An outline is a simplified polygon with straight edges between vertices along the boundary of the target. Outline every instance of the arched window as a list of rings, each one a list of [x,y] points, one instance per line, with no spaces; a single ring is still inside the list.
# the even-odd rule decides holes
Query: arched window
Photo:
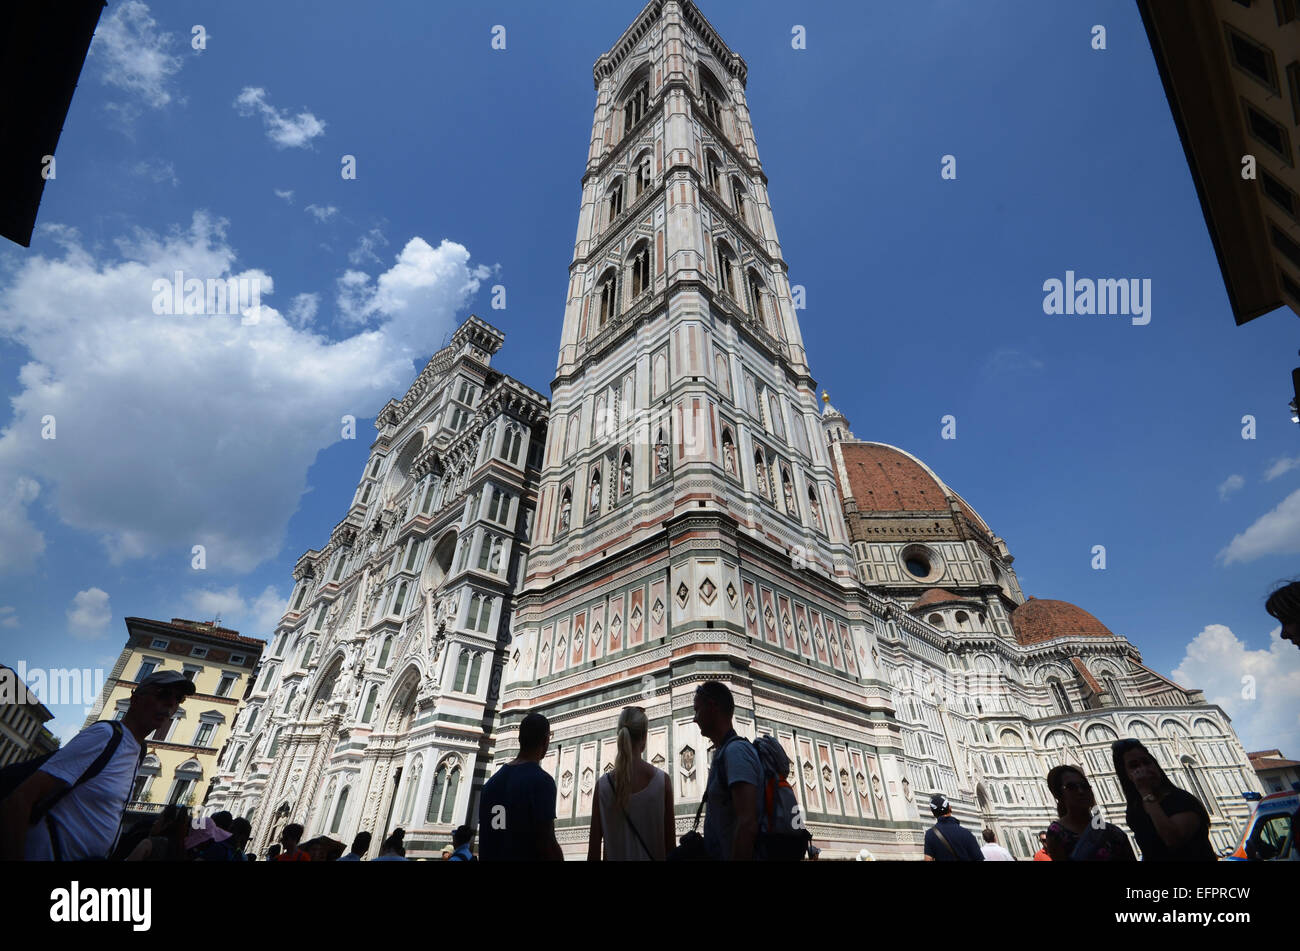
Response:
[[[273,759],[278,749],[279,739],[283,727],[277,727],[272,735],[270,743],[264,758]]]
[[[699,70],[701,93],[705,113],[712,122],[721,129],[723,125],[723,104],[726,100],[726,96],[718,82],[707,69],[701,66]]]
[[[750,301],[750,312],[755,321],[765,329],[769,327],[769,321],[765,299],[766,293],[762,280],[757,271],[751,268],[748,272],[748,286]]]
[[[969,615],[964,611],[957,611],[954,616],[955,623],[958,629],[964,631],[971,631]]]
[[[377,665],[381,668],[386,668],[390,660],[391,651],[393,642],[393,636],[389,635],[383,641],[380,654]]]
[[[297,688],[297,684],[293,684],[290,688],[286,695],[284,702],[281,709],[282,713],[286,713],[290,710]]]
[[[1091,724],[1085,731],[1085,738],[1088,743],[1111,743],[1119,738],[1114,731],[1104,724]]]
[[[735,280],[735,257],[729,246],[723,241],[718,241],[716,245],[715,254],[720,292],[734,299],[736,295]]]
[[[617,275],[615,269],[609,268],[601,277],[597,285],[597,290],[599,306],[598,329],[605,327],[617,314]]]
[[[705,153],[705,160],[707,181],[710,188],[715,194],[721,194],[721,187],[722,165],[714,151],[710,150]]]
[[[1111,698],[1113,705],[1122,706],[1125,704],[1125,698],[1119,687],[1117,680],[1112,674],[1106,673],[1102,678],[1104,687]]]
[[[367,724],[373,721],[379,686],[376,684],[371,686],[367,694],[366,702],[363,709],[362,722]]]
[[[628,279],[631,297],[631,301],[635,301],[651,287],[650,251],[648,242],[643,241],[637,244],[629,255],[628,264]]]
[[[417,757],[413,765],[404,776],[406,783],[406,789],[400,814],[400,822],[404,825],[408,824],[415,818],[414,813],[416,802],[416,797],[422,776],[422,758]]]
[[[742,223],[749,224],[747,213],[746,191],[741,181],[738,177],[731,178],[731,186],[733,205],[737,216]]]
[[[505,444],[505,456],[511,464],[518,464],[520,456],[522,444],[522,433],[518,428],[510,427]]]
[[[404,581],[398,585],[394,599],[392,611],[393,615],[401,616],[405,605],[408,589],[408,583]]]
[[[607,225],[612,223],[624,209],[623,178],[616,178],[607,191],[606,198],[607,217],[606,221]]]
[[[1068,714],[1073,712],[1068,695],[1065,689],[1058,678],[1052,677],[1048,679],[1047,684],[1059,714]]]
[[[1189,755],[1183,755],[1179,760],[1188,779],[1190,789],[1206,808],[1212,816],[1216,816],[1218,812],[1217,803],[1214,796],[1210,794],[1202,783],[1196,768],[1195,760]]]
[[[471,694],[476,694],[483,664],[484,653],[476,653],[471,663],[470,668],[469,679],[464,692]]]
[[[1156,734],[1153,728],[1143,720],[1134,720],[1129,722],[1127,726],[1127,731],[1129,735],[1136,738],[1145,739],[1155,738]]]
[[[647,151],[640,154],[634,163],[634,195],[637,199],[650,188],[652,178],[650,153]]]
[[[927,617],[927,621],[932,625],[943,630],[945,626],[943,617],[938,613],[933,613]]]
[[[454,812],[456,797],[461,777],[461,769],[458,761],[444,760],[437,768],[431,790],[426,812],[426,823],[436,822],[450,823]]]
[[[471,596],[469,612],[466,623],[466,629],[483,633],[488,632],[492,609],[492,598],[483,595],[475,594]]]
[[[339,832],[346,807],[350,791],[350,787],[344,786],[340,794],[334,810],[334,814],[330,829],[331,834]]]
[[[459,656],[453,684],[453,689],[458,692],[464,692],[469,668],[472,657],[471,651],[462,650]]]
[[[636,86],[628,93],[623,106],[623,133],[627,134],[648,112],[649,82],[647,78]]]

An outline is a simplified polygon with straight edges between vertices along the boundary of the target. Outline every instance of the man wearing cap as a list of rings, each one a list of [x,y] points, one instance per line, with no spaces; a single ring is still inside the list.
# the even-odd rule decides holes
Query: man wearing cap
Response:
[[[147,737],[168,724],[185,698],[195,693],[195,685],[178,670],[154,672],[137,684],[121,723],[120,738],[112,755],[97,773],[78,784],[80,779],[114,740],[116,733],[110,720],[91,724],[49,758],[0,804],[0,860],[48,861],[58,858],[67,861],[103,859],[110,854],[119,830]],[[32,824],[33,809],[49,800],[56,800],[40,821]]]
[[[984,856],[973,834],[952,817],[950,804],[943,794],[935,794],[930,801],[930,807],[937,824],[926,831],[924,842],[924,861],[984,861]]]

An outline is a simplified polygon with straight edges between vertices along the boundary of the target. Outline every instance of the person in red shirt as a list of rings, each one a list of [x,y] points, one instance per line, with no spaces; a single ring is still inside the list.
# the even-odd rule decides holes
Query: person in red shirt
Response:
[[[1040,848],[1033,857],[1033,861],[1051,861],[1051,858],[1046,849],[1046,843],[1047,837],[1046,832],[1040,832],[1039,835]]]
[[[281,862],[311,861],[310,854],[298,847],[304,830],[301,824],[294,823],[286,826],[281,834],[280,841],[282,849],[274,861]]]

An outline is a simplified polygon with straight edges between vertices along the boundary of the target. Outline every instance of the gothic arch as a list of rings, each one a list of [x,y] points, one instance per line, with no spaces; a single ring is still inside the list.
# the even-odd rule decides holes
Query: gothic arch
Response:
[[[417,663],[413,661],[392,682],[393,686],[384,702],[380,719],[383,724],[382,733],[403,733],[408,730],[413,719],[416,692],[422,674]]]

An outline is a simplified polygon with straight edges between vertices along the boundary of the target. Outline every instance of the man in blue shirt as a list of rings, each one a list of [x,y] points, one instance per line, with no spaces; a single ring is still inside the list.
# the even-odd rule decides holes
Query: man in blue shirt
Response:
[[[549,747],[550,731],[549,721],[542,714],[534,712],[524,717],[519,728],[519,755],[505,765],[484,785],[480,800],[478,829],[481,861],[513,861],[563,860],[563,853],[556,839],[554,828],[556,792],[555,781],[539,766]]]
[[[715,751],[710,767],[705,795],[705,820],[702,834],[707,855],[714,860],[752,860],[758,829],[758,791],[763,785],[762,764],[753,744],[736,733],[733,726],[734,699],[726,685],[720,681],[706,681],[697,688],[694,698],[694,720],[703,735],[712,741]]]
[[[935,794],[930,801],[931,812],[937,820],[935,825],[926,831],[924,841],[924,861],[984,861],[984,856],[973,834],[952,817],[950,804],[943,794]]]

